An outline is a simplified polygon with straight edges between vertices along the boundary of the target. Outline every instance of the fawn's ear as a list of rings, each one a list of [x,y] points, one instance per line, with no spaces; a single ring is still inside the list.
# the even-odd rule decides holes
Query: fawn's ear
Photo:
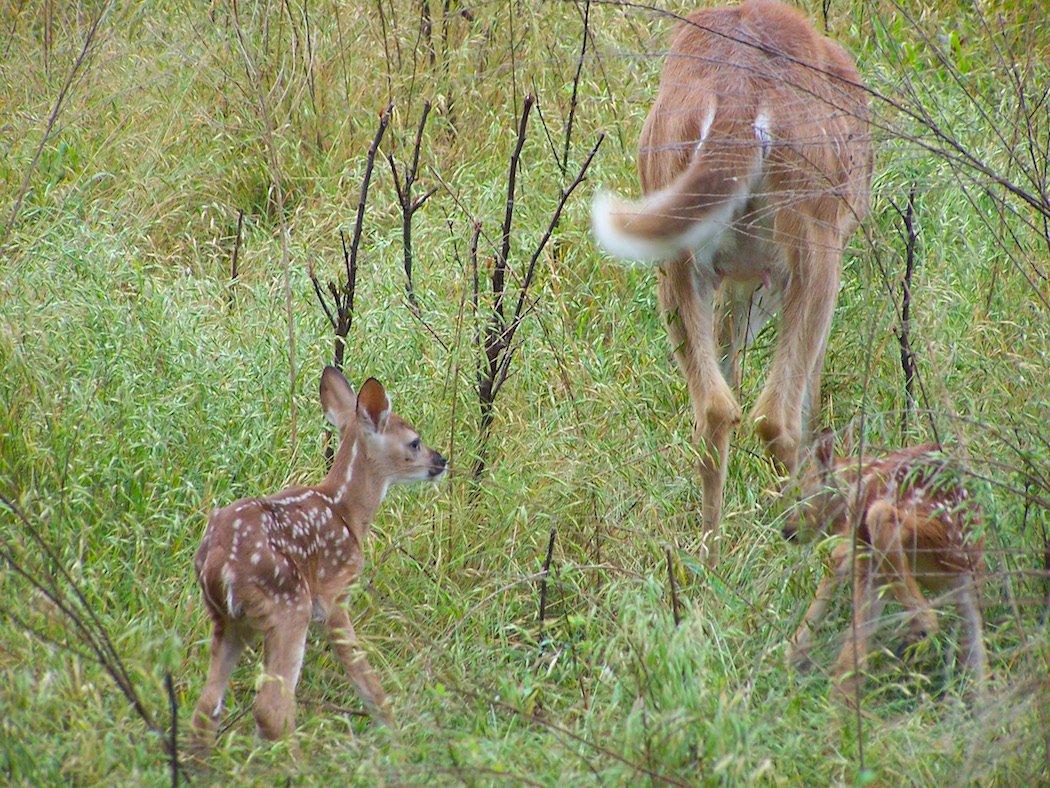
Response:
[[[835,433],[831,428],[824,428],[818,436],[815,442],[814,454],[819,466],[823,472],[831,472],[834,463]]]
[[[357,399],[357,412],[361,424],[377,432],[383,432],[391,411],[391,403],[381,383],[374,378],[369,378],[362,386]]]
[[[326,366],[322,374],[320,382],[320,399],[326,420],[335,427],[342,429],[349,423],[355,411],[356,399],[354,391],[342,373],[336,368],[332,366]]]

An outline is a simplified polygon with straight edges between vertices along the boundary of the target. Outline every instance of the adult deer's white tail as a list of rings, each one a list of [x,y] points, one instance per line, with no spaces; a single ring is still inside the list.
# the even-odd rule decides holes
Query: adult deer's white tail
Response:
[[[726,106],[719,111],[712,111],[701,129],[700,139],[686,168],[666,187],[634,202],[625,201],[609,192],[599,191],[593,201],[592,226],[598,243],[608,254],[621,259],[657,265],[684,251],[701,248],[723,232],[746,202],[762,174],[762,165],[772,143],[768,117],[763,112],[752,118],[742,118]]]

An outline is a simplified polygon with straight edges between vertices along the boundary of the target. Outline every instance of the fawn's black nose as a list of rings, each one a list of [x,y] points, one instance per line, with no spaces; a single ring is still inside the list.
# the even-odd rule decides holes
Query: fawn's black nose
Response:
[[[793,525],[785,525],[782,529],[782,535],[785,540],[790,541],[795,541],[797,537],[797,527]]]
[[[436,453],[433,459],[430,473],[431,477],[436,477],[442,474],[446,470],[448,463],[446,458],[439,453]]]

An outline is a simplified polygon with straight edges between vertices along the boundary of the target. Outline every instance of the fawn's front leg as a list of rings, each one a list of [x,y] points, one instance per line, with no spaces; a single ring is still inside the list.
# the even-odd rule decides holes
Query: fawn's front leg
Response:
[[[960,645],[963,653],[963,663],[972,674],[979,693],[986,679],[987,669],[987,658],[983,639],[981,614],[977,596],[977,587],[972,572],[967,572],[959,579],[956,591],[956,605],[962,621],[962,637]]]
[[[850,544],[841,541],[832,551],[829,562],[833,573],[824,577],[819,584],[813,601],[804,615],[802,622],[792,638],[788,648],[788,662],[800,670],[811,666],[809,654],[815,629],[825,617],[834,593],[847,576],[850,568]]]
[[[354,629],[347,613],[342,604],[337,602],[332,607],[326,621],[330,641],[337,656],[347,671],[361,698],[375,719],[389,725],[394,725],[394,718],[389,706],[386,694],[375,675],[364,651],[360,646]]]
[[[833,668],[832,696],[850,706],[854,705],[857,692],[863,682],[864,663],[868,654],[870,637],[874,632],[878,618],[884,606],[884,601],[879,591],[879,573],[873,568],[870,556],[866,554],[857,554],[853,561],[853,600],[852,623],[845,633],[845,644]]]

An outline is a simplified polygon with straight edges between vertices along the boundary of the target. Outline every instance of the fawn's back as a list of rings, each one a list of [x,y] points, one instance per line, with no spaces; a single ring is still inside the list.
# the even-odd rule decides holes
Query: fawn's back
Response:
[[[208,611],[213,618],[260,620],[279,612],[281,608],[298,607],[304,609],[329,600],[357,578],[363,568],[363,556],[359,540],[337,509],[335,500],[325,492],[311,488],[289,488],[274,496],[243,499],[213,512],[196,557],[195,566]]]
[[[856,526],[858,543],[867,548],[890,541],[900,544],[917,577],[925,585],[941,587],[957,574],[979,570],[983,555],[983,540],[975,534],[981,521],[981,509],[961,480],[962,471],[931,444],[899,450],[877,458],[834,458],[833,435],[825,434],[816,442],[813,460],[802,482],[802,502],[784,526],[784,535],[791,539],[803,530],[835,534],[849,538]]]

